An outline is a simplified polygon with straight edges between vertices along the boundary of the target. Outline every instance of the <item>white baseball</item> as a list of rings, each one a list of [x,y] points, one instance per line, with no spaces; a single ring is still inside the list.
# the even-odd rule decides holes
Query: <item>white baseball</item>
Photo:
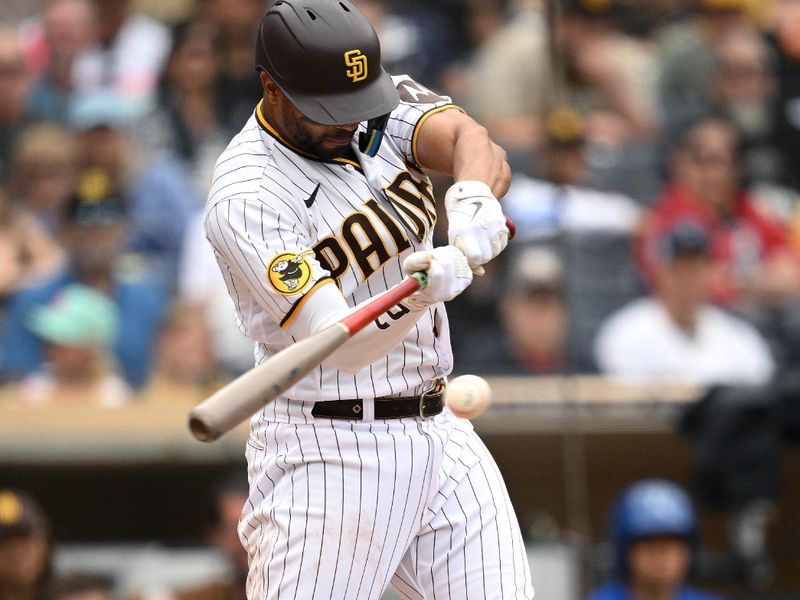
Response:
[[[484,412],[491,402],[491,389],[486,380],[476,375],[461,375],[448,381],[445,398],[447,405],[453,414],[461,418],[474,419]]]

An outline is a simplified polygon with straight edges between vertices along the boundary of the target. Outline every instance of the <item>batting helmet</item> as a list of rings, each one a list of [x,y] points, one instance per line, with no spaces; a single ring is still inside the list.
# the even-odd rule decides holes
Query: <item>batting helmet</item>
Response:
[[[697,521],[692,503],[686,492],[678,485],[668,480],[653,479],[639,481],[626,490],[615,507],[612,526],[614,546],[618,572],[623,576],[627,574],[627,552],[631,543],[641,538],[664,535],[683,538],[693,545],[695,540]]]
[[[357,123],[383,116],[391,112],[399,104],[399,95],[390,77],[381,66],[380,44],[376,33],[364,15],[347,0],[277,0],[270,5],[259,27],[256,51],[256,69],[265,71],[290,100],[305,116],[321,124],[334,125]]]

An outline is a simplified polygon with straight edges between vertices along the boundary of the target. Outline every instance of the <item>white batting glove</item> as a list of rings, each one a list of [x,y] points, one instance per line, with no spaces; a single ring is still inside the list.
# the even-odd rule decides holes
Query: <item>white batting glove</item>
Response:
[[[408,275],[418,271],[425,271],[427,275],[427,284],[425,288],[415,293],[403,302],[413,310],[422,310],[438,302],[451,300],[463,291],[472,281],[473,273],[465,256],[458,248],[449,245],[435,248],[431,250],[414,252],[405,259],[402,266],[403,272]]]
[[[448,221],[448,242],[459,248],[465,254],[472,269],[478,271],[480,266],[497,256],[508,244],[508,230],[500,204],[486,183],[479,181],[459,181],[450,187],[445,196],[445,205]]]

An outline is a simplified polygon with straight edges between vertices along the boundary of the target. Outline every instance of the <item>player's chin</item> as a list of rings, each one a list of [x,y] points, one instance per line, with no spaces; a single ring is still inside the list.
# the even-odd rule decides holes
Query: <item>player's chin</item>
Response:
[[[320,158],[329,160],[339,158],[345,158],[350,155],[350,142],[344,143],[340,141],[336,142],[326,140],[317,145],[315,154]]]

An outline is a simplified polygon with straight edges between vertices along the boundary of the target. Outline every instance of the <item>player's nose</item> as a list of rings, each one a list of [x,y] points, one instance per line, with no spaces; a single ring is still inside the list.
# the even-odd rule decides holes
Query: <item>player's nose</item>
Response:
[[[358,127],[358,123],[352,123],[354,124],[349,124],[337,125],[336,128],[337,130],[351,134],[355,132]]]

